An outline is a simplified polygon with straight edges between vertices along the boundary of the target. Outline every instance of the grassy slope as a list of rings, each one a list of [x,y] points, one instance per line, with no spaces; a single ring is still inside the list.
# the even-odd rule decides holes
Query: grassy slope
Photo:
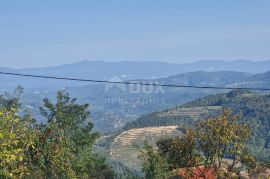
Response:
[[[154,145],[158,139],[166,137],[176,136],[180,134],[180,130],[177,130],[177,126],[160,126],[162,127],[157,127],[141,128],[128,130],[123,132],[113,140],[113,141],[110,154],[113,159],[122,162],[127,166],[134,169],[140,169],[140,161],[138,158],[139,151],[141,147],[142,147],[145,140]]]

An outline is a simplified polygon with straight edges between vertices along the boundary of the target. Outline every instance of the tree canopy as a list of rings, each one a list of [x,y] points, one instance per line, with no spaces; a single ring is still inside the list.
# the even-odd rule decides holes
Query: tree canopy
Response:
[[[90,119],[90,114],[88,110],[88,104],[78,104],[75,98],[71,98],[68,94],[62,92],[58,92],[55,104],[44,98],[44,105],[40,108],[40,112],[48,121],[44,124],[36,123],[32,116],[28,113],[21,110],[18,96],[12,97],[8,97],[1,96],[0,121],[0,177],[3,178],[114,178],[114,172],[103,156],[93,151],[93,145],[100,135],[93,131],[93,124]]]
[[[262,166],[250,152],[247,147],[249,141],[252,133],[250,125],[239,122],[239,115],[235,115],[229,110],[224,110],[220,116],[199,121],[193,128],[185,128],[182,135],[174,138],[168,138],[162,139],[156,143],[157,147],[157,151],[152,151],[148,156],[143,158],[143,166],[149,163],[150,158],[154,158],[151,153],[156,153],[156,156],[161,156],[165,162],[162,162],[168,164],[168,171],[174,172],[175,170],[184,169],[187,176],[193,176],[196,169],[197,168],[201,176],[206,176],[207,172],[211,170],[219,178],[229,178],[238,176],[241,170],[244,169],[248,170],[250,175],[254,175],[253,167],[258,169],[256,175],[258,176],[265,172],[265,168],[259,166]],[[155,170],[148,167],[145,172],[146,174]],[[146,145],[144,150],[149,151],[149,146]],[[201,166],[203,166],[203,170],[200,170]],[[261,171],[258,172],[260,167]]]

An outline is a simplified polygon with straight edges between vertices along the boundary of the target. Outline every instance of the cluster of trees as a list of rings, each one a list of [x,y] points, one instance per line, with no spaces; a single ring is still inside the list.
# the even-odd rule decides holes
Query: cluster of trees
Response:
[[[143,149],[141,150],[139,158],[142,160],[145,177],[149,179],[154,178],[167,178],[175,176],[180,176],[179,171],[184,170],[181,175],[183,177],[194,177],[196,169],[201,177],[206,177],[207,173],[211,170],[216,178],[237,178],[242,170],[251,177],[256,178],[265,177],[267,165],[267,163],[257,160],[250,152],[247,147],[247,144],[251,137],[252,132],[250,127],[248,124],[240,123],[238,115],[234,115],[230,110],[224,110],[224,112],[219,116],[215,118],[210,118],[206,120],[200,121],[192,128],[187,128],[183,129],[183,135],[173,138],[160,139],[156,144],[156,148],[146,143]]]
[[[228,93],[219,94],[215,95],[210,95],[207,97],[199,99],[185,105],[185,107],[200,106],[222,106],[226,108],[230,108],[233,112],[233,113],[237,113],[241,112],[241,115],[239,121],[245,123],[249,123],[253,130],[252,131],[251,139],[248,144],[249,149],[253,152],[255,156],[261,160],[270,159],[270,120],[269,122],[270,116],[270,95],[257,93],[249,91],[239,90],[235,90],[237,91],[232,91]]]
[[[220,106],[224,108],[230,108],[234,114],[238,114],[240,111],[241,115],[238,122],[247,123],[253,128],[251,138],[248,142],[248,147],[252,152],[255,156],[261,160],[270,160],[270,120],[269,122],[270,114],[270,95],[262,94],[257,93],[243,90],[236,90],[228,93],[216,94],[210,95],[206,97],[198,99],[180,106],[184,108],[202,107],[213,106]],[[187,116],[160,116],[158,115],[164,112],[157,112],[146,115],[136,120],[126,124],[125,129],[137,128],[155,126],[173,125],[186,126],[190,126],[194,127],[198,120],[206,119],[210,116],[217,116],[223,111],[221,110],[209,111],[209,113],[205,115],[200,115],[199,117]],[[165,112],[177,109],[171,109],[164,111]]]
[[[193,125],[196,120],[196,119],[190,116],[180,116],[182,117],[176,116],[164,116],[160,117],[159,118],[158,113],[152,113],[145,116],[141,117],[134,121],[130,122],[129,122],[125,125],[123,129],[125,130],[148,127],[168,126],[175,125]]]
[[[0,98],[0,178],[113,178],[115,174],[111,167],[107,163],[106,159],[102,156],[93,152],[93,146],[100,134],[93,132],[93,124],[89,119],[88,104],[78,104],[74,98],[70,98],[69,95],[62,92],[58,92],[57,99],[55,104],[44,98],[44,106],[40,108],[41,115],[46,118],[46,124],[38,124],[30,113],[22,110],[19,99],[22,89],[18,88],[16,92],[17,96],[9,98],[2,96]]]
[[[194,175],[194,168],[204,167],[200,175],[205,176],[208,169],[212,169],[217,177],[228,178],[238,176],[241,170],[246,170],[250,177],[260,178],[269,166],[267,162],[269,156],[267,152],[270,145],[269,129],[270,105],[270,96],[263,96],[246,93],[239,95],[237,91],[227,94],[213,95],[206,98],[189,103],[185,107],[212,105],[220,105],[231,107],[233,112],[226,110],[218,117],[196,122],[190,118],[174,118],[164,123],[165,119],[152,120],[153,116],[148,116],[150,120],[141,119],[134,123],[129,124],[128,128],[157,125],[186,124],[193,127],[181,129],[183,133],[180,137],[162,139],[157,142],[155,147],[146,143],[139,156],[143,163],[142,168],[146,178],[166,178],[179,174],[180,168],[185,170],[185,175],[190,176]],[[108,160],[104,155],[97,153],[94,149],[99,133],[93,131],[93,124],[90,119],[90,114],[88,110],[88,104],[80,104],[66,93],[58,92],[55,102],[45,99],[43,105],[40,109],[40,114],[46,119],[46,123],[38,123],[32,115],[31,111],[23,110],[19,100],[22,89],[18,88],[13,96],[0,96],[0,178],[136,178],[135,174],[124,166]],[[258,160],[257,150],[266,161]],[[235,115],[235,111],[243,111],[241,116]],[[250,118],[249,124],[244,123]],[[258,151],[259,146],[263,149]]]

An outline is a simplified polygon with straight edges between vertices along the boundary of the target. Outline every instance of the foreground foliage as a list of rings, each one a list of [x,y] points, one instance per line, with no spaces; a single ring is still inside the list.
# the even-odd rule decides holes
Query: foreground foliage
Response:
[[[166,159],[162,157],[161,157],[160,153],[155,150],[154,149],[153,147],[146,142],[143,150],[141,150],[141,152],[139,156],[140,159],[144,161],[142,168],[142,171],[145,172],[145,177],[146,179],[159,178],[166,178],[168,169],[168,165]]]
[[[93,152],[93,147],[94,143],[99,136],[98,133],[92,132],[93,124],[89,119],[88,104],[81,104],[76,103],[76,99],[70,98],[69,95],[59,91],[55,105],[47,99],[44,100],[44,107],[40,108],[41,113],[47,120],[47,124],[37,124],[27,112],[24,116],[21,111],[18,98],[6,98],[1,95],[0,122],[0,178],[114,178],[114,171],[108,166],[105,158],[100,155]]]
[[[251,129],[249,125],[238,122],[239,116],[237,115],[233,115],[230,110],[224,110],[222,114],[215,118],[210,118],[206,120],[199,121],[194,128],[183,129],[184,134],[175,138],[162,139],[156,144],[159,149],[155,150],[147,145],[141,153],[144,157],[142,159],[145,176],[152,174],[153,178],[165,178],[158,173],[167,173],[161,170],[166,168],[168,172],[174,173],[181,169],[185,175],[184,177],[191,177],[195,175],[194,170],[199,171],[201,176],[206,176],[208,171],[213,171],[213,175],[219,178],[231,178],[239,176],[243,171],[249,175],[256,178],[263,175],[266,170],[266,165],[256,160],[247,149],[247,144],[251,137]],[[167,161],[165,162],[160,162],[163,164],[168,163],[168,168],[164,167],[160,167],[159,162],[157,162],[157,155],[158,157],[158,161]],[[149,161],[152,161],[152,167],[149,167]],[[201,170],[201,166],[203,166],[203,170]],[[160,172],[156,172],[157,169]]]
[[[13,108],[8,110],[6,109],[0,109],[0,143],[1,141],[0,150],[0,177],[9,177],[22,176],[28,174],[30,170],[28,163],[28,157],[27,152],[34,148],[35,142],[35,135],[28,117],[22,118],[18,115],[18,110]]]

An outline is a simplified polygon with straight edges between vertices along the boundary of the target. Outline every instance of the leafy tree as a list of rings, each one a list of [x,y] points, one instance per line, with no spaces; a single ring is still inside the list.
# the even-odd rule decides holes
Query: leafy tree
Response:
[[[195,129],[196,137],[198,144],[198,149],[203,155],[204,159],[203,164],[207,166],[209,165],[213,167],[217,173],[221,172],[224,165],[223,166],[226,155],[232,158],[232,163],[228,167],[228,172],[232,172],[235,167],[247,153],[246,150],[247,143],[251,136],[251,131],[250,127],[246,124],[242,124],[238,123],[239,115],[232,115],[230,110],[225,109],[221,115],[216,118],[211,118],[207,120],[199,122]]]
[[[146,157],[144,157],[143,163],[146,168],[145,172],[154,171],[160,171],[160,167],[157,162],[144,162],[147,161],[154,161],[155,157],[157,156],[161,157],[160,161],[164,160],[168,162],[169,168],[164,168],[167,170],[173,170],[181,168],[185,169],[185,174],[189,176],[193,176],[195,170],[200,171],[202,176],[206,176],[206,172],[213,169],[216,175],[220,178],[230,178],[236,176],[239,170],[240,161],[244,167],[249,168],[250,174],[258,176],[265,170],[262,164],[257,162],[247,149],[247,144],[251,137],[252,132],[248,124],[238,122],[239,115],[233,115],[230,110],[225,109],[221,115],[214,118],[199,121],[194,128],[187,128],[181,136],[175,138],[163,139],[157,142],[158,151],[156,151],[151,147],[146,148],[145,151],[150,151],[144,153]],[[225,159],[230,158],[230,163]],[[204,166],[202,170],[200,166]]]
[[[166,178],[167,174],[168,176],[167,170],[168,172],[168,167],[166,159],[162,157],[161,156],[151,145],[146,142],[145,141],[144,147],[140,152],[139,158],[143,161],[142,166],[142,170],[145,174],[145,178],[148,179],[153,179],[153,178],[157,179],[161,179]]]
[[[27,153],[29,149],[34,147],[35,136],[31,126],[31,119],[28,115],[23,118],[18,115],[18,109],[9,109],[1,108],[0,111],[0,177],[8,178],[12,178],[21,177],[28,174],[30,171],[30,166],[28,158]]]
[[[159,140],[156,144],[158,148],[158,150],[161,155],[162,156],[166,158],[169,164],[171,170],[173,169],[177,169],[185,167],[190,167],[197,166],[200,161],[201,161],[201,157],[200,156],[196,150],[196,141],[195,134],[193,130],[188,129],[185,134],[175,138],[167,138]]]
[[[37,124],[30,114],[26,112],[22,112],[19,97],[22,92],[22,88],[18,88],[14,94],[15,97],[7,95],[0,97],[0,178],[90,178],[114,178],[114,172],[111,167],[107,164],[106,158],[93,152],[93,146],[96,140],[99,136],[97,132],[92,132],[93,124],[89,118],[88,104],[77,104],[75,98],[70,98],[69,95],[61,92],[58,93],[55,105],[47,99],[44,100],[44,107],[40,108],[41,114],[48,119],[46,124]]]
[[[93,124],[89,119],[88,104],[77,104],[75,98],[70,98],[68,95],[58,91],[56,104],[54,104],[47,99],[44,100],[44,107],[40,108],[41,114],[47,118],[48,123],[40,127],[39,134],[39,139],[37,145],[37,153],[34,155],[37,156],[37,161],[46,178],[58,177],[62,177],[75,178],[73,177],[88,178],[95,177],[97,178],[102,176],[113,175],[113,173],[106,164],[104,158],[100,158],[93,154],[92,148],[95,141],[99,135],[98,133],[92,132]]]
[[[260,161],[259,161],[251,154],[245,156],[241,159],[241,163],[245,166],[248,171],[250,179],[251,178],[258,178],[260,179],[269,178],[266,173],[267,168],[269,168],[269,166],[266,162]]]
[[[110,161],[111,164],[110,164],[113,168],[113,169],[115,172],[115,178],[120,179],[141,179],[141,173],[139,171],[130,169],[121,162],[113,160]]]
[[[13,109],[17,109],[21,107],[20,98],[20,97],[23,92],[23,88],[20,86],[18,86],[14,91],[12,94],[6,93],[3,94],[5,95],[0,95],[0,108]]]

